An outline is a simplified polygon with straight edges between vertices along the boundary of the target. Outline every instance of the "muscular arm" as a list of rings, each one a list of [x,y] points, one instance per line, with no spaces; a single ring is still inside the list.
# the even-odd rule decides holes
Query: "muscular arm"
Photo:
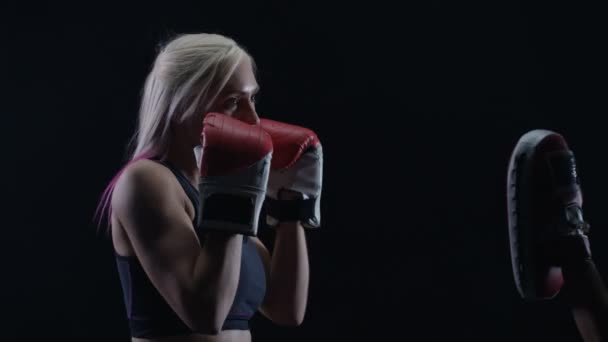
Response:
[[[562,267],[565,283],[565,292],[568,303],[571,306],[574,319],[581,335],[585,342],[608,341],[608,291],[593,261],[589,258],[588,260],[566,264]]]
[[[179,186],[167,172],[147,162],[142,162],[133,166],[122,175],[114,191],[112,202],[114,220],[119,222],[124,229],[144,270],[160,293],[183,321],[192,329],[199,332],[210,334],[218,333],[230,309],[237,289],[240,267],[242,235],[209,234],[203,249],[194,231],[191,220],[185,209],[183,201],[175,190]]]
[[[309,280],[309,264],[305,233],[304,229],[300,223],[292,222],[288,223],[281,223],[276,229],[276,236],[272,257],[258,238],[254,239],[267,268],[268,290],[261,311],[265,316],[277,324],[293,326],[300,325],[304,318],[307,305]]]

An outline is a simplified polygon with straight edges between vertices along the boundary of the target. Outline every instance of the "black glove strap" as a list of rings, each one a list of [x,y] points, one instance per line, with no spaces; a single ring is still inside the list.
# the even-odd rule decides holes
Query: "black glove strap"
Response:
[[[280,222],[284,222],[305,221],[314,216],[316,198],[306,199],[276,200],[271,198],[267,198],[264,204],[264,210],[268,216],[272,217]]]
[[[212,231],[236,234],[251,235],[255,236],[257,233],[257,217],[255,217],[255,204],[250,197],[231,194],[216,193],[208,197],[203,204],[201,209],[201,213],[198,217],[198,228],[205,232]]]

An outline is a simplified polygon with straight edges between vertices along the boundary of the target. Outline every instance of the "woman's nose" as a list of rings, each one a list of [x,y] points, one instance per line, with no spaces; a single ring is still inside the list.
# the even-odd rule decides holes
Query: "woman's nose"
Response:
[[[243,112],[241,115],[241,120],[247,123],[256,125],[259,124],[260,120],[254,105],[252,102]]]

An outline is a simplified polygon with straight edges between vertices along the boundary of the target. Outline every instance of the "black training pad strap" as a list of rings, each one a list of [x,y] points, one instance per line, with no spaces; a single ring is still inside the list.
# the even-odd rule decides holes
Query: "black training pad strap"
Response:
[[[552,153],[547,157],[554,186],[558,188],[569,187],[576,187],[580,185],[580,180],[577,173],[576,162],[573,152],[568,150],[569,151],[561,151]]]

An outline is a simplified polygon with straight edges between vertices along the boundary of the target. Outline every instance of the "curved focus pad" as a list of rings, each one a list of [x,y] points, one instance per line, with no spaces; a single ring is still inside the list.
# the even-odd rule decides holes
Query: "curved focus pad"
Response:
[[[259,216],[266,193],[273,148],[270,136],[257,125],[251,125],[232,118],[224,114],[210,113],[205,116],[201,139],[202,143],[199,167],[200,173],[199,189],[201,201],[199,227],[207,231],[212,230],[249,235],[257,235]]]
[[[561,289],[564,282],[560,265],[574,258],[585,258],[590,257],[587,235],[588,226],[584,221],[582,213],[582,195],[574,155],[561,135],[548,130],[532,130],[523,135],[517,143],[510,157],[507,179],[507,202],[509,235],[513,275],[518,292],[525,299],[547,299],[555,297]],[[580,249],[572,246],[585,246]]]
[[[300,221],[305,228],[319,228],[321,220],[320,203],[322,187],[323,165],[323,156],[321,144],[316,134],[311,129],[267,119],[261,119],[260,124],[272,137],[274,152],[268,186],[268,191],[266,204],[267,222],[270,226],[276,226],[279,222],[292,221]],[[291,197],[287,198],[282,196],[283,191],[298,194],[297,198]]]

